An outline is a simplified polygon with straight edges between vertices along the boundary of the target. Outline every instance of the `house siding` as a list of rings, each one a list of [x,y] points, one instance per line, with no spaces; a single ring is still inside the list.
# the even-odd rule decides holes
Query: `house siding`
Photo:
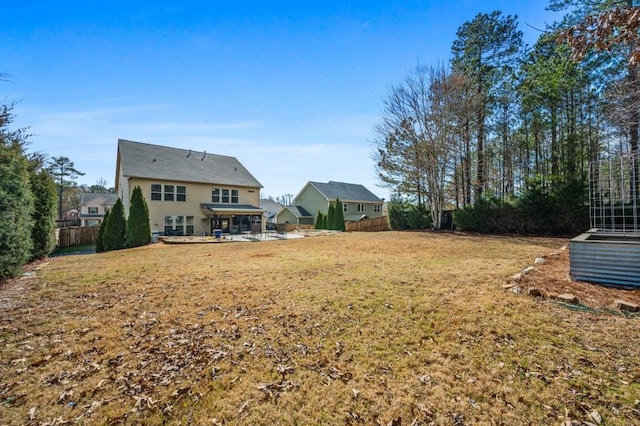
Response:
[[[117,194],[123,204],[126,215],[128,216],[130,201],[130,193],[129,179],[123,175],[122,169],[120,166],[120,153],[118,153],[117,170],[116,178],[117,188],[116,187]],[[145,195],[145,199],[147,198]]]
[[[305,189],[298,195],[294,201],[294,204],[302,206],[311,214],[315,217],[318,211],[322,212],[325,216],[328,212],[329,201],[318,190],[311,185],[307,185]]]
[[[294,224],[298,224],[298,220],[296,216],[289,210],[285,209],[283,210],[277,214],[277,223],[281,224],[286,223]]]
[[[348,205],[348,210],[344,215],[352,215],[363,214],[371,218],[375,218],[383,216],[383,211],[382,207],[383,207],[382,203],[360,202],[342,202]],[[364,211],[362,212],[358,211],[358,204],[364,204]],[[379,204],[379,212],[375,212],[375,206]]]
[[[206,218],[200,204],[210,204],[212,200],[212,188],[225,188],[238,190],[238,204],[247,204],[259,206],[260,194],[259,188],[246,188],[229,185],[217,185],[206,183],[194,183],[153,179],[130,178],[126,179],[130,188],[140,187],[148,206],[151,229],[163,232],[165,216],[194,216],[194,235],[199,235],[210,232],[208,221],[202,221]],[[186,186],[186,202],[172,201],[151,200],[151,184],[172,185]],[[125,208],[125,213],[128,217],[129,207],[128,201]],[[233,208],[235,203],[228,205]]]

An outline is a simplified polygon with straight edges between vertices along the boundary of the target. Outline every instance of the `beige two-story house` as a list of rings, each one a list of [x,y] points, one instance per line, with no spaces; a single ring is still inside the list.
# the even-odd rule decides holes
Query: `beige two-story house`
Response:
[[[117,199],[117,195],[112,193],[81,193],[80,200],[80,207],[79,218],[81,222],[81,226],[98,226],[100,225],[107,210],[111,208],[115,203]]]
[[[261,184],[236,158],[208,153],[149,144],[119,139],[118,144],[115,185],[118,197],[122,200],[128,217],[131,194],[136,185],[140,187],[148,205],[151,229],[166,235],[210,235],[219,230],[226,234],[249,232],[256,223],[263,227],[262,218],[263,210],[259,207]]]

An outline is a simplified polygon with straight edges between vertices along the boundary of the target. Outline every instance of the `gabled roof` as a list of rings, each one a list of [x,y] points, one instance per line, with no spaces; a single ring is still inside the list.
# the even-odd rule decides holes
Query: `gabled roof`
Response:
[[[298,196],[309,186],[312,186],[322,194],[327,200],[332,201],[338,198],[342,201],[355,202],[361,202],[382,203],[382,200],[362,185],[331,181],[325,183],[309,181],[305,186]]]
[[[265,215],[269,218],[273,218],[277,212],[281,210],[282,206],[282,205],[272,199],[261,199],[260,202],[260,209],[261,207],[265,211]]]
[[[279,215],[282,211],[287,210],[289,210],[295,217],[300,218],[304,218],[313,217],[313,215],[306,210],[306,209],[301,206],[284,206],[277,215]]]
[[[225,156],[207,153],[118,139],[118,155],[122,176],[186,182],[204,183],[262,188],[259,182],[235,157]]]
[[[111,193],[92,193],[82,192],[80,198],[80,204],[83,205],[88,204],[92,202],[97,199],[101,198],[105,200],[104,204],[110,205],[114,205],[117,200],[117,194]]]

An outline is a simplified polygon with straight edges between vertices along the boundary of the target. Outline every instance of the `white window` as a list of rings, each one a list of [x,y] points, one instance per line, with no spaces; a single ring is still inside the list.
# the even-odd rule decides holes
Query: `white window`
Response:
[[[363,203],[359,203],[358,205],[357,203],[357,212],[362,213],[365,211],[365,205]]]
[[[176,186],[176,201],[183,202],[187,201],[186,200],[186,186]]]
[[[348,205],[347,203],[343,203],[343,212],[346,213],[348,212]]]
[[[379,204],[376,204],[374,207],[374,212],[376,213],[380,213],[381,211],[381,207],[383,207]]]
[[[155,200],[160,201],[164,199],[164,201],[177,201],[186,202],[186,186],[174,185],[151,184],[151,200]]]
[[[164,185],[164,201],[174,201],[174,185]]]
[[[164,229],[165,235],[193,235],[194,231],[194,216],[165,216]]]
[[[88,207],[88,214],[98,214],[98,207]],[[89,225],[92,226],[94,225]]]
[[[151,187],[151,200],[162,200],[162,185],[158,184],[152,184]]]
[[[175,229],[174,222],[174,216],[165,216],[164,230],[165,234],[169,234]]]
[[[239,191],[235,189],[219,188],[212,188],[212,203],[235,204],[239,204]]]

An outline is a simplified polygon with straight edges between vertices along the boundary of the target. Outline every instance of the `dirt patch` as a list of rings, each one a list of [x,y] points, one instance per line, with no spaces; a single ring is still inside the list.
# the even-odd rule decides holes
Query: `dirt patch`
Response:
[[[600,310],[611,310],[615,308],[614,301],[621,300],[640,305],[640,289],[631,290],[611,287],[598,284],[575,281],[570,278],[570,254],[569,249],[553,251],[544,257],[544,263],[535,266],[531,273],[523,274],[518,284],[526,294],[529,287],[535,287],[547,298],[551,299],[560,294],[571,294],[577,297],[579,304]],[[533,258],[531,264],[535,264]]]

